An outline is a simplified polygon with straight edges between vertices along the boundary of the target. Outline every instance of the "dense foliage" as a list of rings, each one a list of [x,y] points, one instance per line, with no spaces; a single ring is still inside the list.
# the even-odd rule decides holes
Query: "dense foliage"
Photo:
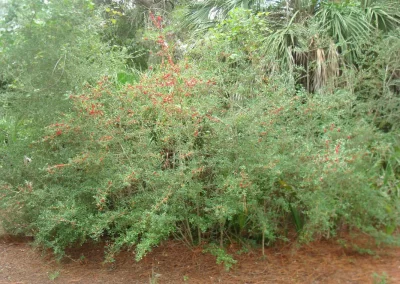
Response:
[[[61,93],[78,88],[85,82],[96,81],[98,77],[107,73],[113,73],[117,71],[112,69],[122,64],[123,54],[118,54],[118,50],[112,50],[112,46],[102,43],[100,34],[101,21],[91,1],[52,1],[47,4],[40,1],[31,1],[13,1],[10,5],[9,11],[4,21],[4,29],[1,40],[2,72],[5,80],[9,82],[13,87],[22,91],[33,92]]]
[[[30,0],[18,6],[14,1],[1,25],[8,27],[19,19],[12,29],[3,29],[0,36],[0,53],[6,68],[1,68],[2,88],[1,94],[0,209],[3,225],[10,233],[33,235],[37,244],[63,255],[65,248],[91,241],[106,241],[109,262],[120,249],[133,247],[138,260],[164,239],[174,237],[190,245],[215,241],[221,246],[232,240],[254,241],[264,246],[280,240],[286,241],[295,233],[300,241],[332,237],[345,228],[372,235],[379,241],[398,243],[395,231],[399,224],[400,170],[399,88],[400,64],[399,10],[370,1],[323,2],[312,9],[300,9],[282,20],[277,15],[282,12],[280,4],[249,10],[230,7],[223,18],[210,28],[196,32],[201,38],[195,39],[179,30],[179,24],[188,12],[177,6],[174,13],[158,13],[154,7],[132,6],[96,6],[89,1],[62,1],[72,9],[63,13],[63,5]],[[125,11],[148,13],[148,21],[136,25],[134,34],[128,32]],[[33,8],[45,14],[32,20],[18,14]],[[207,249],[231,265],[234,261],[213,245]],[[72,29],[59,29],[61,23],[76,23]],[[35,111],[26,111],[23,104],[30,101]],[[60,111],[48,113],[42,109],[48,106]],[[79,15],[87,12],[93,16],[86,20]],[[147,53],[139,57],[132,56],[138,51]],[[137,38],[133,46],[127,35]]]

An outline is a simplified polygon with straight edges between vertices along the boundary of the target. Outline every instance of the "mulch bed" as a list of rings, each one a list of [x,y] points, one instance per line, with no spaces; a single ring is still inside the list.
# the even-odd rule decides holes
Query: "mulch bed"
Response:
[[[300,246],[294,242],[265,249],[265,257],[263,257],[260,249],[252,249],[245,253],[238,253],[241,248],[237,245],[231,245],[228,249],[238,262],[230,271],[226,271],[222,264],[217,265],[215,257],[207,253],[203,253],[203,249],[199,247],[191,248],[175,241],[168,241],[156,248],[141,261],[135,262],[133,252],[125,251],[116,257],[116,262],[112,264],[104,264],[104,248],[99,245],[89,244],[68,251],[69,257],[60,262],[55,261],[51,254],[44,255],[38,250],[30,246],[30,239],[20,239],[7,236],[0,237],[0,283],[92,283],[246,283],[250,284],[263,283],[400,283],[400,248],[386,247],[377,247],[369,238],[359,239],[353,239],[348,236],[340,238],[347,240],[346,245],[339,244],[338,240],[322,240]]]

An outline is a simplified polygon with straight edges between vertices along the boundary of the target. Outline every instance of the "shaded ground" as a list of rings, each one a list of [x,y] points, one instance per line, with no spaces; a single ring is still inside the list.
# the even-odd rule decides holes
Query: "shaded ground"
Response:
[[[203,254],[201,248],[190,249],[181,244],[169,241],[154,250],[139,263],[134,262],[132,252],[124,252],[119,255],[115,265],[103,264],[104,254],[100,246],[88,245],[68,252],[70,257],[60,264],[53,260],[50,256],[42,257],[40,252],[32,248],[27,241],[3,236],[0,240],[0,283],[119,283],[277,283],[400,283],[400,248],[375,248],[373,252],[369,250],[355,249],[354,244],[345,247],[336,241],[320,241],[299,248],[296,244],[289,244],[283,247],[266,249],[266,259],[261,258],[261,251],[257,250],[237,255],[238,248],[231,247],[234,257],[238,262],[229,272],[225,271],[223,265],[217,265],[214,257],[208,254]],[[362,246],[359,240],[357,245]]]

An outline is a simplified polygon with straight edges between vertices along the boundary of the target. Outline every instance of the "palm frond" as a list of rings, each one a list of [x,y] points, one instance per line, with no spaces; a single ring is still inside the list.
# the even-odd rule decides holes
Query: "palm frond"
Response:
[[[358,55],[357,53],[361,51],[362,44],[367,41],[371,30],[371,26],[361,9],[351,5],[343,4],[328,3],[323,5],[316,15],[316,17],[320,24],[328,33],[340,48],[342,54],[346,57],[349,62],[353,62]]]
[[[326,84],[327,78],[327,70],[325,53],[324,49],[320,48],[317,48],[316,53],[316,67],[314,71],[314,76],[313,80],[314,84],[314,89],[317,90],[321,89]]]
[[[340,73],[340,59],[336,44],[335,43],[331,41],[328,48],[327,55],[327,77],[330,78],[334,86],[334,82],[337,77],[339,77]]]
[[[266,52],[271,54],[275,59],[278,64],[280,69],[287,70],[293,70],[295,60],[293,52],[295,51],[298,46],[298,42],[299,42],[297,38],[299,34],[298,27],[294,24],[295,14],[289,22],[284,28],[276,30],[276,31],[266,38],[264,49]]]
[[[369,22],[378,30],[388,31],[393,30],[400,27],[400,11],[394,7],[387,5],[382,5],[377,4],[369,6],[365,10],[366,16]]]
[[[185,20],[183,24],[186,28],[194,30],[203,30],[213,26],[218,22],[226,18],[229,12],[238,7],[245,9],[253,10],[255,12],[263,11],[268,7],[268,3],[272,3],[275,1],[261,0],[229,0],[225,1],[221,0],[212,0],[198,1],[192,0],[190,3],[185,14]]]

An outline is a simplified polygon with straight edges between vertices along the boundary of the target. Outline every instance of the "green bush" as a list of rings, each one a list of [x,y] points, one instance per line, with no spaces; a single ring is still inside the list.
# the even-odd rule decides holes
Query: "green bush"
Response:
[[[302,92],[296,94],[271,92],[250,100],[240,110],[226,109],[221,96],[210,94],[214,83],[194,76],[194,68],[172,65],[157,72],[144,75],[137,85],[130,85],[118,90],[106,78],[80,95],[72,96],[75,111],[47,128],[47,135],[35,145],[34,163],[25,167],[27,182],[18,186],[4,185],[2,192],[8,214],[8,223],[19,230],[23,227],[35,235],[36,242],[61,254],[66,246],[92,239],[109,238],[112,242],[109,248],[111,254],[125,246],[136,245],[137,259],[141,258],[150,248],[174,233],[191,242],[208,235],[216,235],[224,241],[227,231],[259,239],[263,233],[271,241],[277,238],[285,238],[287,229],[293,226],[294,211],[304,224],[299,229],[300,236],[308,240],[315,236],[332,236],[343,223],[368,232],[373,232],[393,223],[398,224],[398,199],[384,192],[377,183],[380,169],[372,166],[378,161],[382,146],[379,134],[353,111],[355,96],[342,91],[330,97],[320,95],[310,96]]]
[[[245,56],[234,66],[228,66],[226,61],[211,62],[208,67],[202,62],[189,60],[174,64],[165,34],[161,33],[157,39],[161,64],[143,74],[137,83],[121,86],[106,77],[79,93],[70,96],[74,109],[46,128],[44,137],[31,145],[33,163],[18,166],[18,178],[6,174],[0,187],[1,211],[7,229],[16,233],[33,234],[37,244],[54,250],[61,257],[66,247],[92,241],[107,240],[107,260],[112,261],[115,253],[124,248],[135,246],[136,259],[140,259],[154,246],[173,235],[189,244],[201,243],[202,239],[216,240],[223,246],[228,237],[242,237],[269,244],[278,239],[287,240],[289,231],[295,229],[301,240],[308,241],[314,238],[334,236],[344,224],[387,241],[394,241],[391,228],[399,225],[399,195],[394,189],[398,180],[396,137],[376,130],[365,104],[360,104],[357,95],[350,91],[338,89],[334,94],[311,94],[284,83],[285,74],[278,74],[267,81],[257,81],[256,90],[248,95],[255,73],[244,73],[242,83],[234,73],[227,73],[237,84],[244,84],[243,89],[237,89],[239,97],[228,97],[222,90],[224,84],[232,86],[215,67],[250,70]],[[388,169],[388,163],[393,164],[387,174],[390,182],[382,182],[382,169]],[[198,55],[210,53],[208,46],[196,51]],[[233,260],[226,257],[227,263],[233,265]]]

